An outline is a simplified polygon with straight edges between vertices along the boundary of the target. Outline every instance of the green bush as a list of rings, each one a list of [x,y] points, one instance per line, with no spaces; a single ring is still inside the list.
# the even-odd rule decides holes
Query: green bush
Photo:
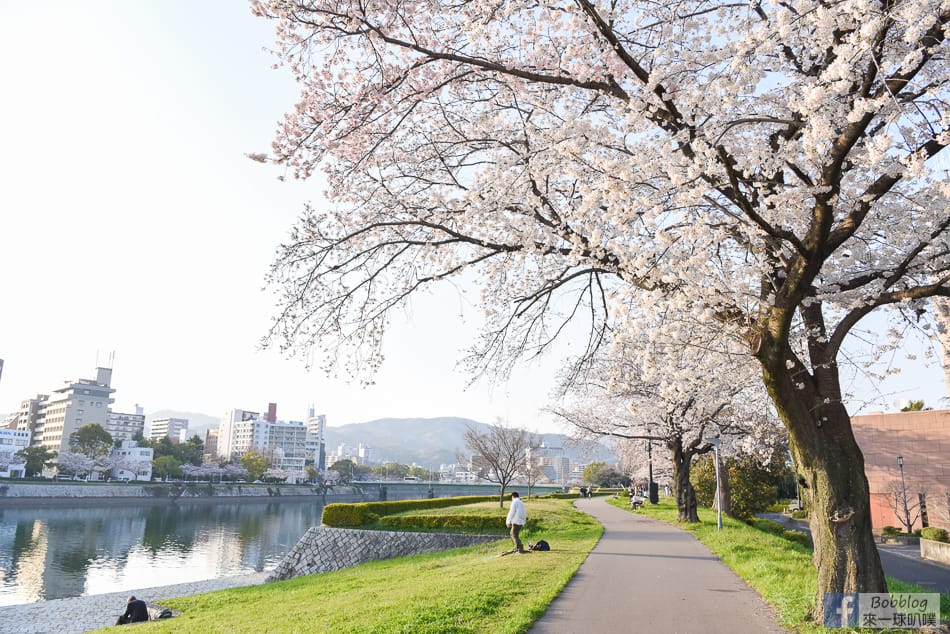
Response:
[[[796,519],[807,519],[809,513],[805,510],[796,510],[791,513],[791,516]]]
[[[462,496],[450,498],[439,498],[345,504],[339,503],[327,505],[324,509],[321,521],[324,525],[334,527],[347,527],[366,526],[376,523],[379,518],[414,510],[450,507],[497,500],[499,496]]]
[[[496,516],[458,514],[460,515],[423,515],[391,516],[380,518],[379,523],[382,527],[402,529],[451,530],[501,532],[506,530],[503,518]],[[536,528],[536,520],[530,519],[526,523],[525,530],[530,531]]]
[[[884,526],[882,529],[882,535],[890,537],[891,536],[897,536],[901,534],[901,531],[897,527],[891,526]]]
[[[944,529],[935,527],[922,528],[920,536],[925,539],[945,543],[950,543],[950,535],[948,535],[948,531]]]

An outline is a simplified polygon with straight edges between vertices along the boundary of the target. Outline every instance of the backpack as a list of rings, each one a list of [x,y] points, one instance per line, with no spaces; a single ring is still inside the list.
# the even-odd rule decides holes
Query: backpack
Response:
[[[549,543],[542,539],[535,544],[530,547],[530,550],[535,551],[550,551]]]

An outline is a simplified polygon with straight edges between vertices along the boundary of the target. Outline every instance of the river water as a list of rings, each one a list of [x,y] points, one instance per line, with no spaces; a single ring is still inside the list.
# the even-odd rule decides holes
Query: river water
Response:
[[[165,585],[219,578],[272,569],[310,526],[319,525],[323,506],[318,498],[305,501],[258,502],[198,504],[124,505],[39,508],[0,508],[0,606],[12,605],[119,591],[130,588]]]

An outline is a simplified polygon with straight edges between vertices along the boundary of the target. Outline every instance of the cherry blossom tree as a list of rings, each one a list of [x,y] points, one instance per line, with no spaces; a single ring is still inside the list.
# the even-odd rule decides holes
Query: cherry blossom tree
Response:
[[[94,459],[82,453],[66,452],[59,452],[57,459],[57,467],[59,471],[76,476],[83,477],[91,473],[95,467],[95,463]]]
[[[413,294],[449,277],[478,283],[488,325],[471,358],[472,371],[504,370],[518,358],[545,351],[571,321],[587,325],[577,369],[615,336],[638,328],[631,315],[674,309],[726,327],[728,336],[744,342],[786,427],[798,473],[814,496],[810,517],[820,597],[825,592],[882,592],[886,587],[870,528],[869,497],[863,457],[852,434],[840,373],[843,344],[870,313],[887,313],[897,332],[932,333],[929,298],[950,296],[949,185],[931,165],[950,139],[947,38],[950,9],[944,0],[797,0],[783,3],[590,0],[483,0],[457,4],[438,0],[258,0],[253,10],[276,20],[279,62],[295,73],[302,97],[281,124],[271,152],[251,157],[283,165],[289,175],[305,179],[321,167],[327,176],[329,204],[308,209],[279,252],[270,276],[281,305],[269,339],[290,350],[320,345],[328,364],[367,377],[379,366],[388,316]],[[879,352],[895,344],[886,338],[874,343]],[[797,328],[805,338],[799,347],[790,337]]]

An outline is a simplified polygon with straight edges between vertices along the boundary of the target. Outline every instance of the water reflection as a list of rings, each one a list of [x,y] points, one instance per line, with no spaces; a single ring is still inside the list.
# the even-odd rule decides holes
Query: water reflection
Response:
[[[303,502],[224,504],[174,504],[88,508],[0,509],[0,606],[125,590],[130,588],[177,583],[230,576],[272,568],[309,527],[318,524],[323,506],[313,501]]]

